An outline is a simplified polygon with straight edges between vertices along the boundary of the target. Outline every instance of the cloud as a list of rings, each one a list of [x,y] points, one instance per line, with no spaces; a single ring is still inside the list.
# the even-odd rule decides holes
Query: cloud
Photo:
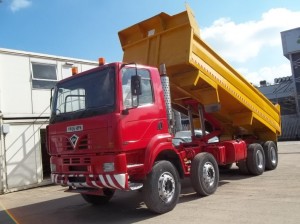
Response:
[[[217,20],[209,27],[204,28],[200,32],[201,37],[219,53],[223,57],[231,64],[235,64],[235,68],[248,80],[254,84],[258,85],[261,80],[265,80],[270,83],[273,83],[275,77],[287,76],[291,75],[291,69],[289,61],[284,58],[282,54],[282,48],[280,32],[299,27],[300,15],[300,11],[293,11],[283,8],[275,8],[263,13],[259,20],[253,20],[241,23],[237,23],[228,18],[221,18]],[[270,67],[260,67],[264,62]]]
[[[32,3],[30,0],[12,0],[12,3],[10,5],[10,9],[14,12],[15,12],[21,9],[29,7]]]
[[[242,67],[235,69],[239,72],[249,81],[255,85],[259,85],[260,81],[264,80],[268,81],[266,82],[272,84],[274,83],[274,78],[277,77],[281,77],[290,76],[291,74],[291,67],[289,62],[286,63],[269,67],[264,67],[260,68],[256,71],[252,71],[245,67]]]
[[[271,9],[262,15],[259,21],[250,21],[242,23],[236,23],[229,18],[221,18],[215,21],[212,25],[201,30],[200,35],[204,39],[216,49],[222,56],[231,61],[242,63],[257,56],[263,47],[281,47],[281,41],[280,32],[290,29],[298,27],[300,19],[300,12],[294,12],[284,8],[278,8],[274,9]]]

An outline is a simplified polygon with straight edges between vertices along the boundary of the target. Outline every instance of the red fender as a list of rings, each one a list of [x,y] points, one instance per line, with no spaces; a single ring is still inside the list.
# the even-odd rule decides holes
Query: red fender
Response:
[[[172,136],[169,134],[160,134],[155,136],[154,136],[149,143],[146,149],[145,156],[145,161],[144,166],[145,172],[147,175],[150,171],[151,172],[153,165],[157,157],[162,151],[167,151],[165,150],[172,151],[179,156],[177,157],[180,158],[178,151],[173,147],[172,140]]]

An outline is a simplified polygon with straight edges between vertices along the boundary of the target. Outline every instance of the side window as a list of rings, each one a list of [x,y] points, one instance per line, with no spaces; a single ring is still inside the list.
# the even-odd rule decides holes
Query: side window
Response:
[[[153,97],[151,81],[149,72],[146,69],[147,73],[141,73],[141,78],[142,94],[139,98],[139,104],[141,105],[153,103]]]
[[[136,75],[136,69],[134,68],[130,68],[126,67],[122,69],[122,85],[123,99],[123,103],[126,108],[130,108],[137,104],[137,97],[135,96],[131,96],[131,77],[135,75]],[[152,84],[149,71],[145,69],[138,69],[138,73],[141,77],[141,79],[142,95],[138,96],[139,98],[139,105],[144,105],[153,103],[153,95]]]
[[[56,65],[50,64],[32,63],[32,87],[38,89],[51,89],[56,84],[57,80],[57,72]]]

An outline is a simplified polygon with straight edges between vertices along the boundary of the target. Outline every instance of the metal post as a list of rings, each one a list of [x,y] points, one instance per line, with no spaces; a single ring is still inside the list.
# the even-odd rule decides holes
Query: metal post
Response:
[[[188,109],[188,114],[190,126],[191,132],[191,136],[195,137],[193,136],[195,136],[195,132],[193,120],[192,109],[192,108],[189,104]]]
[[[176,132],[179,131],[183,130],[182,129],[181,116],[180,112],[179,112],[175,110],[172,111],[174,111],[174,115],[175,125]]]
[[[300,109],[297,90],[296,80],[295,73],[294,69],[293,62],[292,54],[289,54],[289,57],[291,68],[293,81],[295,93],[295,97],[296,109],[297,115],[300,116]]]

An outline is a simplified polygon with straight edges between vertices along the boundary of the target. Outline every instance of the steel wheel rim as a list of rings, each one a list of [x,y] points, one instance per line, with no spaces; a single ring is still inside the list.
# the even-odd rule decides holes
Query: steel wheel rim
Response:
[[[263,169],[264,162],[263,159],[263,154],[261,150],[258,150],[256,153],[256,162],[257,166],[259,169]]]
[[[275,147],[271,147],[270,150],[270,158],[272,165],[276,165],[277,161],[277,158],[276,151]]]
[[[170,202],[174,196],[175,192],[175,182],[174,178],[172,174],[168,172],[164,172],[159,178],[158,183],[158,190],[160,199],[166,203]]]
[[[215,170],[213,164],[210,162],[206,162],[203,167],[203,177],[205,185],[209,187],[213,186],[215,181],[216,176],[215,174]]]

